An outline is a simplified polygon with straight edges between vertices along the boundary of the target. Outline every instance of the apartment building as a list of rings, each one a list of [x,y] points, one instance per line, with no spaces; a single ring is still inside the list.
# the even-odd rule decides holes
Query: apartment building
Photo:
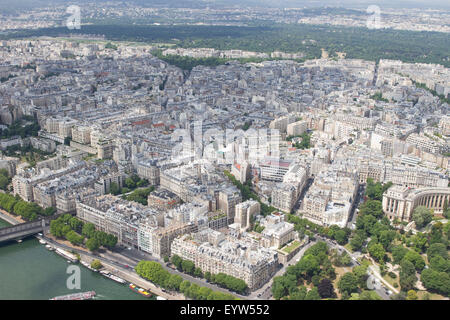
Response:
[[[431,138],[424,135],[420,135],[415,133],[411,133],[406,139],[406,142],[413,145],[417,147],[417,148],[429,153],[439,153],[443,147],[439,142],[434,139]]]
[[[126,177],[123,173],[117,172],[113,172],[103,177],[102,177],[97,181],[95,183],[94,187],[97,192],[102,195],[109,193],[110,193],[111,187],[113,183],[117,185],[119,189],[123,187]]]
[[[207,229],[194,234],[187,234],[181,237],[174,239],[171,251],[172,255],[177,255],[184,259],[190,260],[204,272],[209,272],[213,274],[224,273],[243,280],[248,286],[252,290],[258,289],[270,279],[276,270],[278,263],[278,254],[273,250],[250,245],[244,241],[230,238],[226,239],[222,233],[211,229]]]
[[[360,183],[366,183],[367,179],[371,178],[376,182],[380,182],[384,183],[391,182],[394,184],[409,187],[443,187],[448,185],[448,177],[445,175],[436,171],[421,167],[413,167],[406,165],[394,165],[393,163],[372,161],[374,162],[368,162],[362,163],[359,167],[359,179]]]
[[[261,243],[264,247],[269,248],[278,249],[282,247],[287,243],[291,241],[296,237],[296,233],[294,228],[294,224],[285,221],[285,215],[280,213],[273,213],[260,221],[260,225],[264,227],[264,229],[261,234],[262,236]]]
[[[240,203],[235,206],[235,216],[234,223],[238,224],[241,230],[245,230],[250,227],[252,217],[258,215],[260,212],[260,203],[254,200],[247,200],[247,201]]]
[[[276,208],[285,212],[290,213],[296,202],[298,198],[297,197],[298,191],[296,186],[290,183],[278,183],[272,192],[271,197],[271,205]]]
[[[244,160],[241,164],[237,163],[233,163],[231,170],[231,174],[239,181],[243,184],[247,181],[250,176],[250,165],[245,161]]]
[[[312,187],[305,196],[303,202],[303,207],[302,209],[303,217],[314,222],[314,223],[321,224],[323,223],[323,215],[326,210],[328,203],[331,199],[331,190],[319,189]]]
[[[138,239],[138,231],[141,221],[150,216],[155,216],[156,222],[158,213],[149,208],[137,203],[127,201],[115,196],[109,195],[101,195],[103,196],[76,201],[76,216],[84,222],[93,223],[97,229],[116,236],[118,240],[118,244],[123,245],[128,247],[139,248]]]
[[[280,159],[266,159],[260,163],[259,166],[261,174],[261,179],[264,180],[280,182],[283,181],[284,176],[288,171],[292,161],[288,160]]]
[[[97,142],[97,150],[98,158],[103,159],[112,159],[113,157],[114,145],[114,141],[111,139],[103,139]]]
[[[184,224],[180,223],[165,227],[160,227],[154,223],[150,223],[146,221],[146,222],[140,224],[138,231],[138,248],[143,251],[147,252],[160,259],[164,258],[164,256],[169,256],[175,254],[170,250],[173,250],[173,241],[178,237],[188,233],[196,231],[196,226],[191,223],[186,223]]]
[[[138,162],[137,161],[136,167],[138,176],[144,179],[147,179],[151,185],[159,185],[160,181],[160,170],[157,166],[157,160],[147,159],[146,160],[142,160]]]
[[[236,205],[242,202],[242,197],[239,190],[235,186],[231,186],[226,188],[221,189],[218,194],[217,204],[217,208],[227,214],[228,220],[230,224],[234,222],[235,216],[235,209]]]
[[[14,195],[18,195],[24,200],[29,202],[34,201],[34,191],[33,189],[37,184],[52,180],[74,172],[86,166],[86,162],[82,161],[76,162],[70,162],[67,167],[52,171],[52,170],[43,169],[38,175],[27,174],[23,175],[22,174],[18,174],[12,178],[12,182],[14,191]]]
[[[308,126],[306,121],[298,121],[287,125],[287,135],[290,136],[297,136],[302,134],[307,131]]]
[[[161,188],[150,193],[147,199],[148,206],[159,210],[168,210],[172,209],[176,206],[181,202],[181,199],[174,193],[168,190]]]
[[[86,126],[74,126],[72,129],[72,140],[81,144],[85,144],[89,145],[91,142],[90,134],[91,130],[91,128]]]

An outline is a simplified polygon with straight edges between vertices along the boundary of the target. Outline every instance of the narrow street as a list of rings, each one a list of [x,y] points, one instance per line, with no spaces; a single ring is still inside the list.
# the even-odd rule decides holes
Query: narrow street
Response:
[[[365,187],[364,185],[360,185],[358,189],[358,191],[350,213],[347,225],[347,227],[353,230],[354,229],[353,226],[356,222],[357,214],[357,209],[359,206],[363,201],[364,197]]]
[[[309,178],[306,183],[299,196],[299,197],[292,210],[293,213],[295,213],[301,208],[301,204],[304,197],[306,193],[314,181],[314,179],[313,178]]]

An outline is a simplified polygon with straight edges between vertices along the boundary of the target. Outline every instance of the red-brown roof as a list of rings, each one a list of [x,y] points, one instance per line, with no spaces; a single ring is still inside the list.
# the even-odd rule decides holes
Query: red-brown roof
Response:
[[[151,121],[148,119],[146,120],[144,120],[133,122],[132,125],[142,125],[147,124]]]

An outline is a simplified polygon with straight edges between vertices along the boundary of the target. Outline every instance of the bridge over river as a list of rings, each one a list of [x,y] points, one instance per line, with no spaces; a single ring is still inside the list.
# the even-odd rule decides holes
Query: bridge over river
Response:
[[[59,217],[61,215],[55,215],[41,219],[35,221],[22,223],[11,226],[10,227],[0,228],[0,244],[4,242],[22,239],[36,234],[44,231],[47,226],[49,226],[51,221]]]

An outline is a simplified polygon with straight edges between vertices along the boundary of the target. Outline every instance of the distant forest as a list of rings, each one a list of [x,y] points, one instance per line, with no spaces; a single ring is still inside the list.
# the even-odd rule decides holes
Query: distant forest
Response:
[[[450,68],[449,50],[450,46],[450,38],[447,33],[406,31],[389,29],[373,30],[361,27],[352,27],[297,24],[299,25],[281,25],[246,27],[218,26],[196,26],[178,25],[174,26],[138,25],[83,25],[80,30],[70,30],[66,28],[49,28],[33,30],[18,30],[14,32],[1,34],[0,39],[25,38],[40,36],[66,36],[70,34],[104,34],[108,40],[125,41],[135,41],[153,43],[170,43],[179,47],[192,48],[209,47],[222,50],[235,49],[263,52],[283,51],[288,52],[304,52],[307,58],[319,58],[321,54],[321,48],[325,49],[331,57],[337,57],[336,52],[346,52],[346,58],[357,58],[375,61],[382,59],[395,59],[409,62],[438,63]]]

